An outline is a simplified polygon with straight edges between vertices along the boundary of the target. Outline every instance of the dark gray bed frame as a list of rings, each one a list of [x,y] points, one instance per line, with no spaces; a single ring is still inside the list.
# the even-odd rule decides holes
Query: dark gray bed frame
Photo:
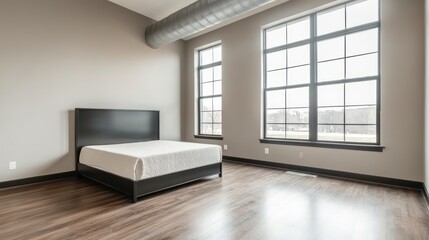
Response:
[[[222,164],[218,163],[151,178],[135,181],[95,168],[84,165],[79,162],[79,157],[82,147],[89,145],[96,145],[137,142],[155,140],[159,140],[159,111],[135,110],[99,109],[75,108],[75,139],[76,169],[79,176],[85,177],[96,181],[121,192],[130,197],[133,203],[137,202],[137,198],[152,193],[217,174],[222,177]]]

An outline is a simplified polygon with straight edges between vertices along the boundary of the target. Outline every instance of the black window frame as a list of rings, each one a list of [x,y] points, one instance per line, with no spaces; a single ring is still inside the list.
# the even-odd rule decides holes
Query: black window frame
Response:
[[[263,125],[263,136],[260,140],[261,143],[266,143],[290,145],[308,146],[358,150],[375,151],[382,151],[384,147],[379,144],[381,144],[380,133],[381,85],[381,58],[380,54],[381,48],[381,7],[380,0],[378,0],[378,21],[352,27],[317,36],[317,14],[337,8],[342,6],[346,9],[347,4],[358,2],[360,0],[352,0],[334,6],[286,21],[282,22],[270,27],[263,29],[263,87],[262,92],[263,96],[263,109],[262,113]],[[317,136],[318,132],[318,109],[317,96],[318,86],[325,85],[343,84],[356,82],[369,81],[376,80],[376,142],[358,142],[342,141],[334,141],[318,140]],[[349,78],[345,75],[343,80],[321,82],[317,82],[317,44],[319,41],[341,37],[345,38],[348,34],[360,32],[372,29],[378,29],[378,48],[377,52],[378,62],[378,72],[377,76],[364,77],[358,78]],[[267,92],[277,89],[288,89],[308,86],[309,90],[309,120],[308,124],[309,128],[309,140],[285,138],[271,138],[267,137]],[[310,82],[307,84],[284,86],[276,88],[267,88],[267,54],[278,51],[306,45],[307,43],[310,48]],[[309,18],[310,24],[310,38],[305,40],[285,44],[278,46],[267,48],[267,30],[293,22],[305,18]],[[345,11],[345,24],[347,20],[347,11]],[[344,118],[343,126],[347,125]],[[345,54],[343,60],[348,59]]]
[[[221,102],[223,100],[222,96],[223,88],[221,94],[211,95],[205,96],[201,96],[201,83],[202,85],[201,78],[201,71],[205,69],[212,68],[219,66],[223,67],[222,66],[223,55],[222,53],[220,61],[214,62],[208,64],[202,65],[201,52],[205,51],[209,49],[213,49],[220,46],[222,52],[222,43],[220,43],[205,47],[197,50],[197,60],[198,62],[196,72],[197,70],[197,106],[198,110],[197,117],[198,124],[197,131],[198,131],[196,135],[193,136],[196,138],[210,139],[219,140],[223,139],[222,133],[223,135],[223,121],[222,117],[220,123],[214,123],[212,120],[212,124],[221,124],[222,134],[211,134],[201,133],[202,117],[201,104],[201,100],[203,99],[221,97]],[[221,87],[223,87],[223,78],[222,75],[220,80],[216,80],[221,82]],[[223,115],[223,106],[222,106],[220,111]],[[214,112],[213,108],[211,112]],[[223,75],[223,70],[222,73]]]

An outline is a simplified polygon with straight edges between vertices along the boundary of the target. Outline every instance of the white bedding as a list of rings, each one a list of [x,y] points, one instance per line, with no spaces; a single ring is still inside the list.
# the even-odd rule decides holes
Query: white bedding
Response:
[[[141,142],[121,144],[104,145],[86,146],[82,148],[79,159],[80,163],[93,167],[133,180],[139,180],[158,176],[221,162],[222,158],[222,152],[221,147],[217,145],[193,143],[173,141],[158,140],[156,141]]]

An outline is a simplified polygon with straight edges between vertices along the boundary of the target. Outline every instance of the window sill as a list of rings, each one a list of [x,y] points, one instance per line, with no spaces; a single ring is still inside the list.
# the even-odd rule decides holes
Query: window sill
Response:
[[[223,140],[223,136],[219,135],[194,135],[194,138],[206,139],[215,140]]]
[[[384,146],[376,145],[355,144],[339,143],[317,142],[303,141],[295,140],[287,140],[267,139],[260,139],[260,143],[274,144],[289,145],[301,146],[316,147],[326,148],[341,149],[357,150],[366,151],[382,152],[385,147]]]

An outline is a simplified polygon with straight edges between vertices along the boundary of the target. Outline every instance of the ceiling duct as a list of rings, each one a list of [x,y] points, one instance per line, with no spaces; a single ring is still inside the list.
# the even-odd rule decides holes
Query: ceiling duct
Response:
[[[158,48],[164,45],[186,37],[212,26],[227,20],[233,17],[276,0],[199,0],[194,3],[174,13],[163,19],[148,26],[145,32],[145,38],[148,45],[153,48]]]

